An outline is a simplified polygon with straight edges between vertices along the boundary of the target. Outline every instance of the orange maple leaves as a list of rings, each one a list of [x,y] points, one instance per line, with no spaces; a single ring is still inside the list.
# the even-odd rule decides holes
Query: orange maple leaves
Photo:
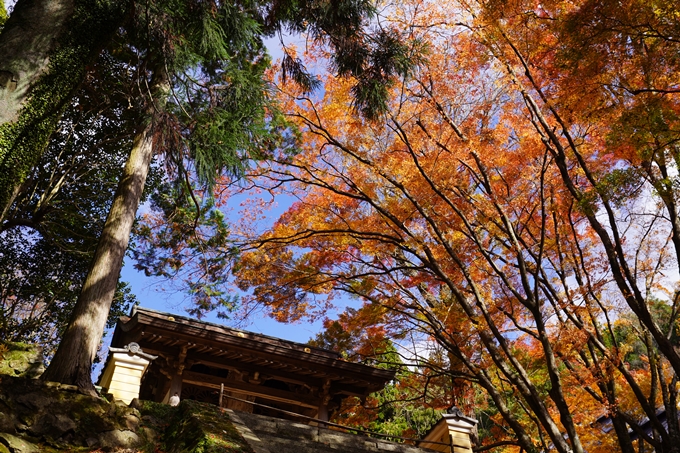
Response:
[[[351,111],[349,81],[325,77],[323,97],[308,97],[287,84],[277,86],[284,107],[303,135],[302,149],[297,156],[277,156],[257,182],[281,188],[299,199],[264,236],[253,238],[236,274],[243,286],[282,319],[295,319],[307,310],[327,308],[333,294],[348,293],[382,310],[364,326],[384,325],[395,338],[412,331],[439,344],[458,364],[462,374],[485,390],[495,407],[497,422],[508,428],[521,448],[552,447],[562,452],[632,446],[627,427],[655,416],[659,404],[668,404],[653,387],[669,391],[678,362],[650,308],[648,297],[674,291],[666,276],[678,267],[678,254],[659,248],[680,241],[675,225],[678,123],[678,13],[671,3],[649,4],[630,0],[624,13],[611,2],[410,2],[401,2],[386,20],[408,25],[416,49],[429,49],[417,71],[394,90],[391,111],[379,122],[368,123]],[[661,349],[648,342],[646,354],[659,356],[636,369],[629,364],[624,339],[617,337],[616,319],[632,311],[640,317],[639,336],[651,335]],[[609,413],[617,424],[617,438],[593,431],[589,422]],[[659,449],[671,437],[640,437]]]

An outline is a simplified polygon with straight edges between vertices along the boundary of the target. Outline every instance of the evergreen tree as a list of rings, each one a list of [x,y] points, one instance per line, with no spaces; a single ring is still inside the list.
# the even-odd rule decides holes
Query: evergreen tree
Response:
[[[87,66],[91,64],[122,23],[130,3],[104,0],[19,0],[14,6],[11,16],[4,25],[0,33],[0,221],[4,220],[22,185],[44,152],[50,136],[54,131],[58,121],[85,76]]]

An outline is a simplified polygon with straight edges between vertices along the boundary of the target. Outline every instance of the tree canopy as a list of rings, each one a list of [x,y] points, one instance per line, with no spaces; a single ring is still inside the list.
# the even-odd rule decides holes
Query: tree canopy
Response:
[[[365,360],[384,360],[384,344],[412,345],[401,380],[376,399],[379,409],[355,421],[367,424],[382,416],[384,430],[402,429],[401,419],[381,411],[384,401],[421,389],[429,411],[455,404],[480,416],[482,444],[512,451],[603,452],[680,451],[678,418],[680,219],[679,213],[680,117],[680,12],[677,2],[632,0],[393,2],[378,7],[367,1],[245,1],[233,3],[162,0],[115,7],[116,28],[96,37],[71,60],[72,34],[59,30],[56,49],[43,49],[55,59],[26,102],[28,116],[0,124],[0,170],[19,162],[20,177],[0,180],[0,208],[4,222],[61,215],[58,227],[42,221],[44,237],[69,241],[63,230],[83,225],[82,212],[108,212],[102,236],[63,346],[67,352],[88,341],[77,364],[56,358],[49,377],[91,386],[87,375],[117,283],[118,274],[152,158],[157,156],[168,177],[152,197],[154,211],[139,223],[135,254],[141,269],[171,277],[184,265],[196,272],[188,281],[196,301],[195,311],[262,305],[278,320],[293,322],[305,316],[323,317],[340,295],[354,297],[357,305],[343,312],[316,341]],[[91,150],[92,161],[127,162],[115,196],[93,198],[86,208],[41,213],[43,173],[80,157],[75,142]],[[254,210],[231,227],[220,210],[235,190],[234,177],[242,178],[243,187],[297,200],[269,227],[257,231]],[[103,91],[113,99],[106,113],[84,107],[98,104],[73,95],[84,73],[100,80],[92,63],[101,46],[131,83]],[[279,71],[271,71],[262,38],[288,32],[307,33],[308,45],[302,53],[286,47]],[[56,68],[65,61],[75,65],[78,84],[63,85]],[[122,121],[125,134],[112,138],[120,149],[107,155],[108,129]],[[46,111],[30,107],[55,105],[30,141],[25,134]],[[112,169],[102,169],[86,188],[117,179]],[[227,296],[223,284],[230,279],[246,294],[239,300]],[[68,187],[70,201],[78,197],[77,185]],[[53,130],[63,112],[64,133]],[[69,126],[83,132],[68,138]],[[331,68],[315,75],[315,65]],[[402,398],[400,409],[412,410]]]
[[[323,98],[308,95],[281,79],[277,86],[286,112],[302,131],[302,151],[293,157],[282,152],[250,173],[251,181],[264,189],[299,199],[264,234],[250,235],[246,226],[234,278],[249,295],[243,302],[265,305],[278,319],[291,320],[322,313],[339,292],[359,298],[363,308],[348,314],[367,331],[374,328],[397,340],[409,333],[446,350],[444,362],[426,365],[484,390],[497,437],[526,451],[633,451],[637,448],[678,451],[678,423],[664,424],[662,419],[677,420],[677,378],[680,367],[674,334],[678,320],[677,274],[680,256],[677,208],[678,118],[680,107],[678,12],[675,2],[624,2],[398,2],[384,22],[403,26],[428,53],[412,75],[390,90],[390,109],[377,121],[369,122],[350,113],[351,83],[332,76],[325,77]],[[601,419],[610,420],[611,434],[597,427]],[[653,435],[642,426],[651,423]]]
[[[270,63],[261,38],[285,31],[307,31],[311,40],[332,50],[329,61],[340,76],[353,78],[355,108],[369,118],[385,110],[387,90],[396,75],[407,73],[410,64],[395,29],[368,30],[376,7],[370,2],[332,2],[244,1],[231,4],[216,2],[170,1],[112,3],[100,2],[94,8],[85,1],[62,0],[49,2],[19,2],[0,35],[0,65],[4,79],[0,91],[0,184],[0,220],[8,228],[22,222],[49,224],[42,219],[49,204],[40,200],[32,213],[33,219],[6,219],[19,194],[31,183],[26,179],[44,154],[45,145],[65,111],[91,108],[83,98],[68,103],[86,74],[93,76],[89,65],[102,50],[123,74],[110,96],[128,102],[128,109],[112,102],[109,113],[125,118],[127,109],[134,113],[127,142],[117,143],[129,151],[82,288],[61,341],[43,378],[77,385],[82,390],[94,394],[90,370],[110,310],[129,237],[154,156],[161,156],[171,189],[181,204],[190,198],[198,215],[201,208],[194,190],[210,189],[218,176],[241,176],[245,161],[264,158],[284,141],[285,127],[263,76]],[[318,83],[297,58],[286,50],[281,74],[309,92]],[[94,146],[104,139],[106,120],[91,125],[74,124],[76,141],[89,134],[97,135]],[[48,9],[55,18],[49,26],[41,19]],[[70,147],[67,141],[57,146]]]

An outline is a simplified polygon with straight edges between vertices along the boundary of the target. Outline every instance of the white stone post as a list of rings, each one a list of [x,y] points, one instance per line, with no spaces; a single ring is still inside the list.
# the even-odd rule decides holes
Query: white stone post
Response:
[[[416,445],[445,453],[472,453],[472,448],[471,435],[477,423],[476,419],[465,416],[458,408],[452,407],[447,413],[442,414],[442,418],[418,444]]]
[[[157,357],[143,353],[136,343],[132,343],[124,348],[110,348],[108,360],[100,381],[100,385],[105,388],[117,399],[129,404],[134,398],[138,398],[141,384],[141,380],[151,360],[153,360]]]

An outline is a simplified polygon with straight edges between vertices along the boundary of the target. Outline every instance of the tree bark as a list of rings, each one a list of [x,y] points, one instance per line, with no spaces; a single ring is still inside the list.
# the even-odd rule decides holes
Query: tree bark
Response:
[[[91,378],[91,368],[101,340],[119,277],[132,228],[154,152],[153,140],[155,125],[161,107],[151,99],[147,112],[148,122],[136,137],[103,229],[95,255],[67,329],[55,355],[42,378],[46,380],[59,382],[78,386],[82,392],[96,395]],[[156,100],[164,101],[169,89],[167,76],[159,70],[154,77],[152,91]]]
[[[20,115],[20,111],[25,105],[32,88],[43,74],[47,72],[49,64],[49,56],[58,44],[59,39],[66,29],[66,25],[74,12],[74,0],[19,0],[0,34],[0,125],[18,122]],[[14,160],[24,156],[15,156],[16,150],[13,142],[17,138],[0,129],[0,171],[6,175],[0,179],[0,222],[4,219],[9,208],[15,198],[22,181],[16,178],[16,168],[22,168]]]
[[[0,35],[0,124],[16,121],[32,85],[47,69],[49,62],[48,57],[57,44],[57,40],[64,31],[66,23],[73,13],[75,0],[19,0]]]

